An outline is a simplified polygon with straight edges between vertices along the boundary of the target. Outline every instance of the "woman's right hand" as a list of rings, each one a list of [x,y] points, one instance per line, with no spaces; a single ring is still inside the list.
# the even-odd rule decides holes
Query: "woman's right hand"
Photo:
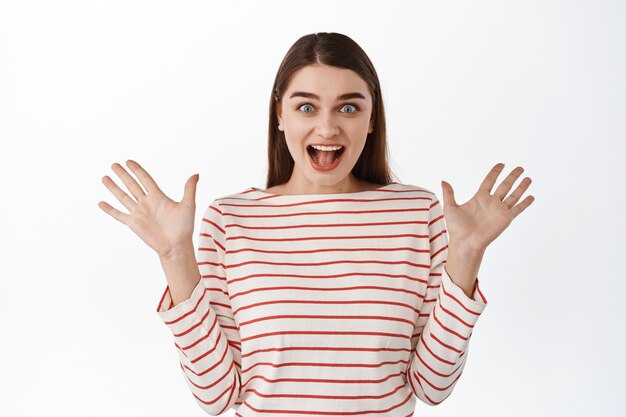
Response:
[[[170,199],[163,193],[149,174],[136,161],[128,160],[126,164],[139,180],[144,187],[146,192],[120,164],[114,162],[112,169],[124,183],[133,196],[131,197],[118,187],[110,177],[105,176],[101,179],[103,183],[130,213],[123,213],[103,201],[98,202],[98,206],[105,212],[115,219],[125,224],[147,244],[156,251],[160,258],[166,258],[178,248],[191,246],[195,219],[195,195],[199,174],[195,174],[186,181],[183,199],[178,203]]]

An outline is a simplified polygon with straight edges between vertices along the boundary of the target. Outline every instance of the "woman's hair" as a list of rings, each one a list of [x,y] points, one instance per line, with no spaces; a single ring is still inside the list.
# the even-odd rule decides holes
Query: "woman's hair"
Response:
[[[384,185],[394,181],[388,162],[388,151],[386,137],[386,126],[383,103],[378,76],[372,63],[361,47],[349,37],[340,33],[326,32],[319,32],[300,37],[290,48],[279,67],[274,83],[270,100],[268,146],[268,170],[266,184],[267,188],[285,183],[289,180],[295,163],[288,149],[283,131],[279,130],[276,109],[293,73],[303,67],[313,64],[320,64],[353,70],[368,84],[373,103],[374,130],[368,134],[364,148],[351,172],[358,179]]]

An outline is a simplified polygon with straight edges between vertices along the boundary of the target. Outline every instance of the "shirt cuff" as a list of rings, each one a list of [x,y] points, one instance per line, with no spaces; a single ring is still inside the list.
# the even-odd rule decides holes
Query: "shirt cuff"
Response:
[[[475,288],[470,299],[463,290],[456,284],[452,280],[448,274],[444,265],[442,269],[442,284],[445,290],[453,295],[467,307],[473,309],[471,310],[482,312],[488,303],[486,298],[480,288],[478,276],[476,279]]]
[[[169,285],[167,285],[156,309],[157,313],[166,324],[176,321],[196,310],[199,302],[206,290],[202,279],[201,278],[192,292],[190,298],[181,302],[174,306],[171,297],[169,289]]]

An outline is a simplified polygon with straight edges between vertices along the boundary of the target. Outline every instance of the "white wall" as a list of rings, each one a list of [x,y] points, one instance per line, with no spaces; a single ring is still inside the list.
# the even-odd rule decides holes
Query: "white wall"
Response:
[[[276,70],[288,48],[300,35],[333,30],[354,38],[372,58],[381,79],[387,115],[392,167],[402,182],[425,186],[441,196],[440,179],[451,182],[461,203],[471,197],[492,165],[504,161],[506,174],[520,164],[533,181],[528,192],[537,200],[488,248],[479,274],[489,305],[475,328],[468,364],[452,395],[437,408],[418,403],[416,416],[555,416],[624,415],[624,310],[620,304],[626,290],[624,275],[626,124],[626,3],[619,1],[549,1],[397,2],[361,1],[270,2],[58,1],[0,1],[0,228],[1,238],[0,287],[0,414],[26,416],[48,413],[69,416],[149,415],[154,416],[204,416],[185,385],[169,331],[154,312],[166,281],[155,253],[128,228],[105,214],[96,204],[102,200],[124,209],[100,181],[105,174],[119,182],[110,165],[131,158],[142,164],[171,198],[181,199],[185,179],[199,171],[197,207],[204,207],[214,198],[251,187],[265,188],[268,100]]]

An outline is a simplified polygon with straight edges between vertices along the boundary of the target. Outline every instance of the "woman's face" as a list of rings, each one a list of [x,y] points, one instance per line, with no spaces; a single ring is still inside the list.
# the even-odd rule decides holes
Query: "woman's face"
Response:
[[[289,184],[294,190],[314,192],[338,192],[352,188],[356,182],[351,172],[365,145],[367,134],[373,131],[372,99],[368,86],[360,76],[352,70],[317,64],[304,67],[293,73],[276,111],[280,130],[284,131],[287,145],[295,164]],[[307,149],[311,145],[334,145],[344,147],[340,152],[327,152],[317,151],[317,162]],[[337,154],[341,155],[335,163],[329,163]]]

